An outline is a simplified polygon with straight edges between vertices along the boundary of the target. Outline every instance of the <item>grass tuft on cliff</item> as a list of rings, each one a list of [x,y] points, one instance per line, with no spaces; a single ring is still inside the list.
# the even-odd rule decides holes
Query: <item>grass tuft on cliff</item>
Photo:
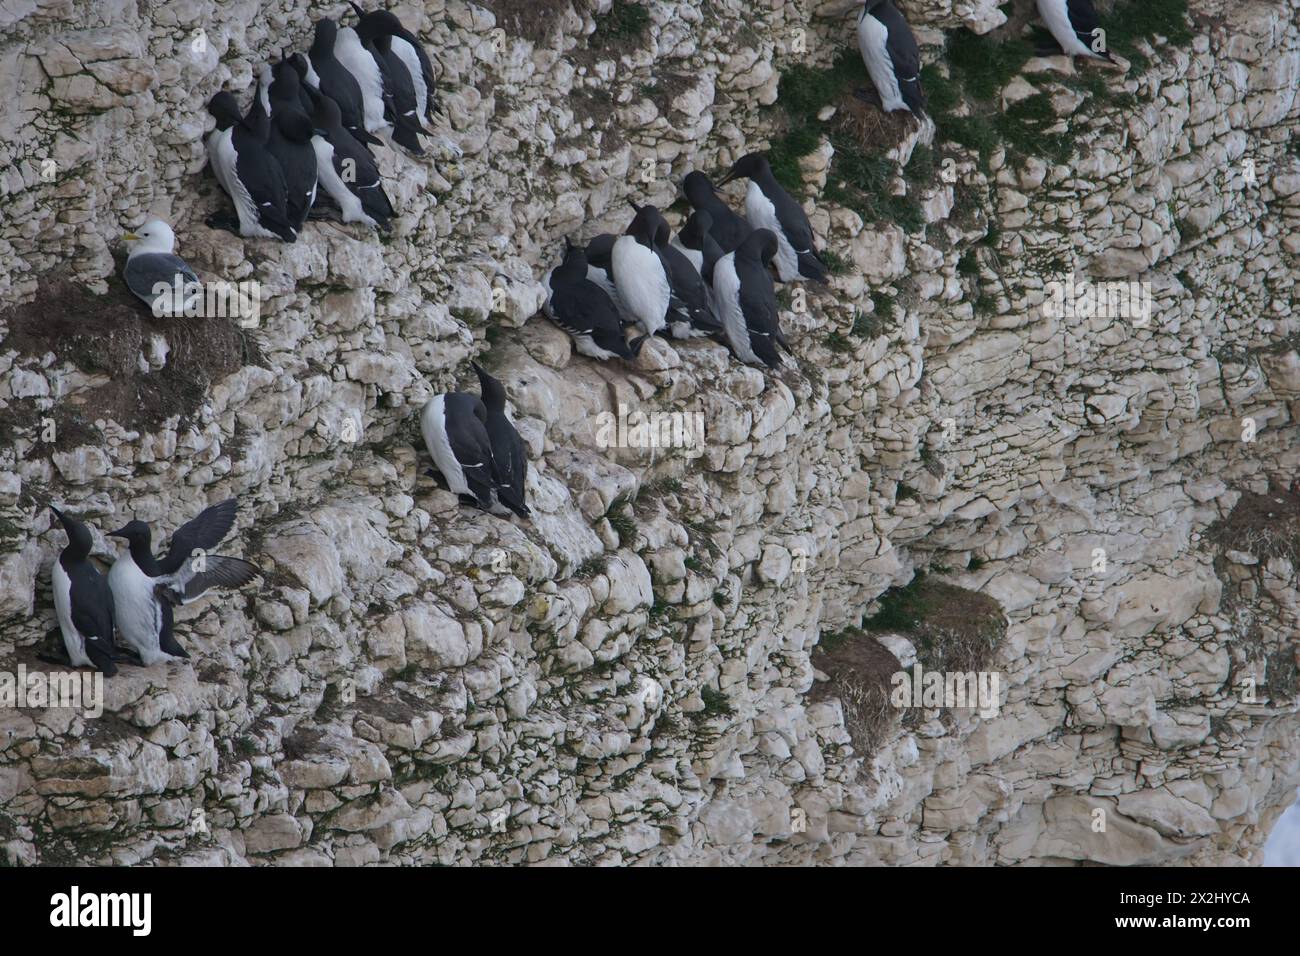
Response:
[[[1111,49],[1130,62],[1134,70],[1140,72],[1150,64],[1149,58],[1139,50],[1137,44],[1146,39],[1153,47],[1161,36],[1173,47],[1188,46],[1197,34],[1191,24],[1187,0],[1130,0],[1117,4],[1115,9],[1109,16],[1103,15],[1099,17]]]
[[[824,136],[835,149],[824,193],[830,199],[854,211],[867,222],[893,222],[912,232],[925,224],[919,204],[911,195],[893,196],[893,182],[902,171],[883,152],[899,140],[910,119],[881,112],[875,105],[868,104],[854,94],[870,85],[857,49],[845,46],[825,68],[796,64],[782,72],[777,107],[783,111],[784,132],[773,140],[768,150],[769,162],[778,181],[797,196],[803,192],[804,182],[799,160],[813,152]],[[834,106],[834,114],[826,120],[817,119],[819,112]],[[908,178],[915,184],[925,181],[916,171]]]

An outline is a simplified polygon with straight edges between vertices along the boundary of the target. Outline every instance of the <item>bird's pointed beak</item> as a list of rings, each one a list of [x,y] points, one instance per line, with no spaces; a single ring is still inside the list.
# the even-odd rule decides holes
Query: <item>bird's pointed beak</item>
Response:
[[[635,201],[629,198],[629,204],[635,212],[639,213],[643,207],[637,205]]]
[[[133,232],[127,232],[123,234],[122,239],[124,241],[136,241],[140,238]]]
[[[126,538],[126,528],[124,527],[117,530],[110,532],[108,532],[108,536]]]
[[[64,514],[52,505],[52,504],[48,506],[50,510],[60,521],[64,521]]]
[[[735,179],[737,175],[736,171],[733,169],[716,182],[716,186],[720,187]]]

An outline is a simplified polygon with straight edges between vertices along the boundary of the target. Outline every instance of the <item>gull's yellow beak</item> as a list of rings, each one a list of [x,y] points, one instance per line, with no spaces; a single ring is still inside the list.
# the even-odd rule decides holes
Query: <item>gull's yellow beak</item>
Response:
[[[121,237],[125,241],[134,241],[140,239],[135,233],[131,232],[127,232]]]

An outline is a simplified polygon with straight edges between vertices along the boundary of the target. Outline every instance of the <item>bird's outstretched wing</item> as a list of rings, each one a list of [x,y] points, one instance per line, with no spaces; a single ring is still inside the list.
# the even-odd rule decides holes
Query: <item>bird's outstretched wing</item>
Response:
[[[179,571],[160,580],[154,589],[157,596],[172,606],[183,605],[195,600],[214,587],[239,587],[257,575],[260,569],[244,559],[218,555],[203,555],[202,563],[203,570],[196,570],[200,560],[195,559],[185,562]]]
[[[196,550],[207,551],[217,546],[226,536],[234,525],[238,506],[236,499],[231,498],[205,509],[195,518],[180,527],[172,536],[168,553],[159,562],[162,574],[168,576],[176,574],[188,561]]]

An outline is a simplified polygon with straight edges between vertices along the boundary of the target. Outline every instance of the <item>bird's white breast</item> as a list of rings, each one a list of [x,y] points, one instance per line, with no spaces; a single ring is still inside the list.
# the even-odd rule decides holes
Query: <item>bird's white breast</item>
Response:
[[[663,328],[671,294],[669,283],[661,262],[653,251],[639,243],[634,237],[624,235],[615,242],[612,255],[616,288],[629,311],[650,335]]]
[[[785,283],[799,278],[797,253],[786,237],[777,216],[775,206],[762,190],[758,184],[751,180],[746,193],[745,205],[747,217],[756,228],[767,228],[776,235],[778,242],[778,250],[775,258],[779,277]]]
[[[427,403],[421,413],[421,429],[427,448],[437,467],[447,481],[449,489],[455,494],[471,494],[460,463],[453,452],[447,432],[445,412],[445,396],[437,395]]]
[[[206,143],[206,151],[214,174],[225,191],[233,197],[235,194],[230,182],[234,168],[233,129],[213,130]]]
[[[117,559],[110,570],[108,580],[114,601],[114,613],[117,630],[125,642],[137,650],[146,664],[151,663],[158,653],[161,615],[153,590],[154,582],[138,566],[128,552]]]
[[[741,360],[750,364],[759,364],[760,361],[751,348],[748,328],[740,303],[740,280],[735,267],[735,252],[722,256],[715,265],[713,272],[713,285],[716,309],[723,322],[724,330],[733,349]]]
[[[411,77],[415,94],[416,112],[422,123],[428,123],[427,105],[428,101],[428,91],[419,57],[412,45],[403,38],[394,35],[391,40],[391,48],[404,65]]]
[[[342,27],[337,33],[334,52],[337,59],[356,79],[362,92],[365,128],[369,132],[377,132],[388,125],[384,118],[383,81],[377,64],[371,53],[364,47],[355,31],[349,27]]]
[[[90,666],[91,662],[84,649],[84,638],[73,624],[71,600],[71,581],[60,561],[56,559],[52,572],[53,596],[63,641],[72,666]]]
[[[343,221],[348,223],[360,221],[374,226],[373,220],[366,214],[358,197],[349,190],[338,174],[333,162],[334,152],[333,146],[321,135],[313,135],[311,142],[317,158],[318,182],[341,209]]]
[[[268,238],[277,238],[275,234],[260,226],[258,209],[248,189],[238,176],[237,165],[238,155],[233,142],[233,129],[215,134],[209,141],[210,149],[209,156],[219,180],[226,189],[235,205],[240,225],[240,234],[247,237],[258,236]]]
[[[888,29],[884,24],[869,13],[865,13],[858,22],[857,31],[860,50],[867,70],[881,98],[884,109],[889,112],[908,108],[902,98],[892,61],[887,49]]]

